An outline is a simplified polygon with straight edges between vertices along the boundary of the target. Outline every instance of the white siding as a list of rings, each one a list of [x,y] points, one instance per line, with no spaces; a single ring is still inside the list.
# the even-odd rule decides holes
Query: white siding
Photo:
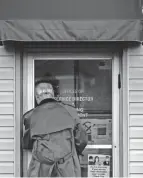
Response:
[[[143,47],[140,46],[139,48],[129,50],[129,54],[128,58],[129,60],[129,176],[132,177],[143,177]]]
[[[14,159],[15,155],[14,150],[14,136],[15,130],[14,126],[15,114],[14,108],[15,102],[14,104],[15,88],[15,57],[14,53],[7,51],[4,47],[0,47],[0,177],[13,177],[14,175]]]

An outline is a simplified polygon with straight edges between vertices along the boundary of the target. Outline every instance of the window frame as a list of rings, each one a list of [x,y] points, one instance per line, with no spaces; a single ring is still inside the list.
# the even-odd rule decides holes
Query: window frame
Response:
[[[112,87],[113,91],[112,92],[114,97],[112,97],[112,117],[113,121],[115,117],[119,121],[120,116],[119,112],[119,94],[118,83],[119,65],[119,53],[108,52],[96,51],[98,52],[80,53],[60,53],[56,54],[52,52],[51,53],[41,50],[41,52],[40,53],[32,52],[27,52],[27,50],[24,54],[23,63],[23,114],[34,106],[34,95],[31,95],[32,92],[33,94],[34,88],[34,60],[45,60],[49,59],[53,60],[58,58],[59,60],[64,58],[66,60],[76,60],[83,59],[87,60],[88,59],[92,60],[107,59],[113,59],[112,72]],[[117,159],[113,159],[113,177],[119,177],[120,173],[119,172],[119,127],[119,122],[115,122],[112,123],[112,127],[113,132],[112,133],[113,138],[112,145],[112,149],[113,157]],[[113,134],[115,131],[116,135],[116,136]],[[26,74],[32,74],[31,76]],[[32,82],[32,88],[30,85]],[[33,102],[30,101],[32,100]]]

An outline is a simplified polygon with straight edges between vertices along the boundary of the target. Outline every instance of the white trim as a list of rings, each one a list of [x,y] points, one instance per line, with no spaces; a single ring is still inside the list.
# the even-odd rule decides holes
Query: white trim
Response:
[[[17,106],[17,100],[16,102],[17,95],[20,93],[16,93],[17,89],[17,75],[15,74],[19,74],[19,68],[18,64],[19,65],[16,60],[17,60],[18,54],[17,55],[14,49],[14,48],[11,49],[13,53],[14,66],[13,69],[14,73],[13,77],[14,76],[13,80],[14,84],[14,91],[13,89],[14,95],[14,99],[13,103],[14,107],[14,116],[13,114],[14,118],[14,176],[16,177],[20,176],[20,165],[18,165],[20,162],[20,119],[18,118],[19,116],[18,110],[16,106]],[[19,135],[16,134],[19,133]]]
[[[31,66],[31,60],[28,57],[27,53],[24,53],[23,68],[23,114],[29,110],[33,108],[33,103],[30,101],[33,101],[32,94],[32,89],[31,84],[33,75],[30,75],[33,68],[33,66]],[[25,160],[23,161],[28,161],[28,162],[27,169],[30,161],[30,157],[31,159],[30,154],[32,152],[25,150],[23,152],[23,157],[25,157]],[[27,175],[27,171],[25,167],[24,168],[23,173],[26,178]],[[30,68],[30,66],[31,67],[31,71]],[[24,126],[23,129],[24,131]]]
[[[23,95],[23,101],[24,103],[23,114],[29,110],[32,110],[30,109],[34,108],[34,94],[33,96],[34,90],[34,66],[33,62],[34,62],[33,58],[29,58],[27,54],[25,53],[24,57],[24,61],[23,70],[24,74],[23,76],[24,78],[23,83],[24,81],[23,86],[24,86]],[[28,160],[27,159],[28,163],[27,168],[28,168],[31,158],[31,151],[26,151],[26,149],[24,153]]]
[[[128,65],[129,67],[128,62],[129,62],[128,59],[128,49],[125,49],[123,52],[122,69],[123,67],[123,105],[122,103],[123,111],[123,175],[124,177],[128,177],[129,175],[129,153],[130,155],[129,148],[129,142],[130,140],[128,139],[129,133],[129,127],[128,129],[129,123],[129,74]]]
[[[106,54],[102,54],[102,52],[100,55],[95,53],[85,53],[87,54],[81,53],[54,53],[56,54],[52,53],[54,54],[48,53],[39,53],[41,54],[37,53],[39,54],[32,53],[28,53],[28,56],[33,58],[35,60],[88,60],[86,59],[91,60],[110,60],[112,59],[110,54],[110,56]]]
[[[112,143],[113,147],[112,151],[113,159],[113,177],[119,177],[120,173],[119,175],[119,95],[118,82],[119,66],[119,57],[116,53],[115,55],[112,64],[112,132]]]
[[[28,96],[28,90],[27,92],[28,88],[27,89],[28,81],[27,83],[28,80],[28,71],[27,70],[28,64],[27,60],[28,62],[27,55],[28,54],[24,53],[23,60],[23,115],[27,110],[28,112],[28,102],[27,104]]]
[[[86,149],[112,149],[112,145],[88,145],[87,144]]]
[[[76,53],[71,55],[73,56],[71,57],[68,56],[72,54],[67,55],[59,54],[58,55],[45,53],[39,54],[32,53],[28,53],[26,54],[24,59],[25,63],[24,67],[24,76],[26,80],[23,81],[27,82],[24,87],[25,87],[25,90],[23,94],[24,98],[24,102],[28,104],[26,110],[32,109],[34,106],[34,95],[31,94],[34,93],[34,78],[33,80],[34,74],[34,60],[82,60],[111,60],[113,56],[111,56],[104,54],[99,57],[90,53],[90,55],[88,58],[88,53],[86,58],[84,54],[79,55],[81,57],[77,57]],[[113,114],[112,115],[112,119],[115,120],[113,123],[112,133],[113,139],[112,145],[88,145],[87,148],[94,148],[101,149],[99,148],[108,149],[113,149],[113,158],[114,156],[113,163],[113,177],[119,177],[119,93],[118,84],[119,64],[119,57],[120,56],[116,55],[112,63],[112,73],[113,71],[112,78],[112,107]]]
[[[23,71],[23,88],[24,86],[23,95],[23,102],[27,104],[24,104],[23,110],[23,114],[34,107],[34,102],[33,97],[34,97],[33,95],[34,87],[33,89],[34,83],[34,67],[33,63],[34,59],[33,58],[29,58],[28,55],[25,54],[24,56]],[[32,100],[33,102],[31,102]]]
[[[26,74],[31,74],[33,75],[28,75],[28,84],[27,88],[28,94],[28,110],[32,109],[33,107],[34,109],[34,100],[35,102],[34,98],[34,94],[33,96],[34,90],[34,60],[30,58],[29,57],[29,61],[27,61],[28,63],[26,64],[28,64],[27,68],[27,72],[29,72]],[[31,151],[28,151],[28,166],[29,166],[31,158],[32,154],[31,156]]]
[[[27,89],[28,87],[27,91],[28,89],[28,110],[34,108],[34,94],[33,96],[34,90],[34,60],[30,58],[29,57],[28,66],[27,65],[28,72],[27,70],[28,74],[32,74],[33,75],[28,75],[28,84]],[[31,101],[32,99],[32,103]]]
[[[36,60],[48,60],[46,59],[51,60],[88,60],[86,59],[91,60],[111,60],[111,58],[107,57],[106,58],[102,57],[103,58],[99,57],[95,58],[96,57],[90,57],[86,56],[88,57],[83,56],[79,57],[73,57],[75,56],[71,57],[66,56],[60,57],[56,56],[58,57],[47,56],[46,58],[37,57],[33,59]]]
[[[21,129],[20,112],[20,101],[21,103],[20,96],[20,78],[21,80],[20,75],[20,60],[19,58],[20,54],[18,51],[15,55],[15,80],[14,78],[15,83],[15,87],[14,104],[15,109],[14,113],[15,113],[14,119],[15,117],[14,122],[15,129],[14,136],[14,141],[15,145],[14,154],[14,166],[15,164],[14,171],[14,177],[20,177],[21,173],[20,160],[20,153],[21,155],[20,149],[21,141],[20,134],[21,130],[19,129]],[[17,100],[18,98],[18,102]]]

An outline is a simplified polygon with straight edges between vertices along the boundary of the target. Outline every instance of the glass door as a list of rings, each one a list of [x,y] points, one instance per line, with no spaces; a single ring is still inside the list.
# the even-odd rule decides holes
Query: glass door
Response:
[[[118,58],[116,57],[106,57],[106,55],[102,57],[96,57],[96,53],[91,57],[86,57],[83,55],[79,57],[62,56],[52,57],[47,54],[43,58],[37,55],[34,59],[31,55],[25,59],[24,68],[24,89],[25,93],[24,102],[24,112],[31,109],[37,105],[34,98],[34,83],[41,78],[45,78],[50,75],[55,76],[58,81],[58,85],[59,91],[58,99],[65,103],[72,105],[76,108],[82,123],[85,128],[88,135],[88,144],[81,157],[80,156],[80,161],[82,173],[82,177],[93,177],[102,176],[108,177],[119,176],[119,149],[118,145],[119,137],[119,124],[119,105],[118,76],[119,71]],[[28,152],[24,152],[23,164],[24,166],[24,174],[25,174],[31,155],[30,151]]]
[[[112,177],[112,138],[112,60],[100,60],[82,60],[78,61],[78,89],[83,92],[78,94],[79,97],[89,97],[89,100],[85,101],[78,101],[78,108],[82,108],[82,112],[80,113],[82,122],[87,132],[88,136],[88,140],[89,140],[87,148],[85,149],[81,158],[81,162],[82,176],[85,177],[95,177],[99,176]],[[107,158],[108,165],[105,166]]]

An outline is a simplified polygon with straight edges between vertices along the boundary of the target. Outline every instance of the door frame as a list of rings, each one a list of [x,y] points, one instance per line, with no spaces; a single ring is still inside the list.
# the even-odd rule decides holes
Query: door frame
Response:
[[[108,59],[112,59],[112,155],[114,159],[112,159],[113,163],[113,177],[118,177],[120,176],[119,167],[119,121],[120,117],[119,104],[119,98],[118,77],[119,72],[120,74],[119,67],[119,55],[118,53],[108,52],[102,52],[102,50],[96,51],[97,52],[81,53],[67,53],[63,52],[55,53],[44,52],[42,49],[40,53],[35,53],[33,49],[33,52],[24,52],[23,65],[23,114],[27,111],[33,108],[34,104],[34,94],[33,96],[34,90],[34,60],[48,60],[46,59],[53,60],[81,60],[79,59],[85,60],[89,59],[90,60]],[[30,158],[30,151],[28,152],[24,152],[24,160],[22,160],[28,162],[31,161],[27,158]],[[26,173],[26,169],[24,166],[24,170],[22,171]]]

